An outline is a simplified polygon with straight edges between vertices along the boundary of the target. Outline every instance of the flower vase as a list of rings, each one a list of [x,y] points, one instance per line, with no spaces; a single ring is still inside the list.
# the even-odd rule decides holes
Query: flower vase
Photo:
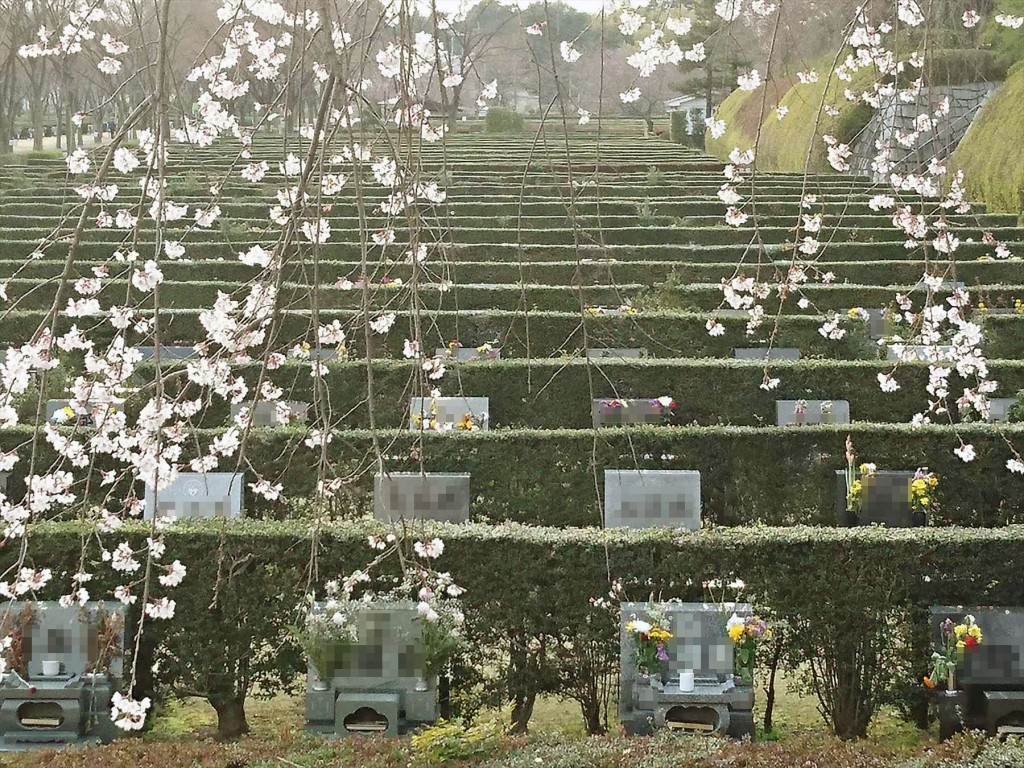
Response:
[[[659,660],[659,679],[663,686],[669,683],[670,669],[669,661],[665,659],[663,660]]]
[[[952,692],[956,690],[956,669],[955,665],[949,665],[947,673],[947,690]]]
[[[752,685],[754,674],[755,652],[753,647],[741,645],[734,648],[734,667],[735,675],[739,680],[742,685]]]
[[[418,692],[423,692],[428,691],[430,687],[429,683],[425,677],[421,677],[417,679],[414,688],[414,690]]]

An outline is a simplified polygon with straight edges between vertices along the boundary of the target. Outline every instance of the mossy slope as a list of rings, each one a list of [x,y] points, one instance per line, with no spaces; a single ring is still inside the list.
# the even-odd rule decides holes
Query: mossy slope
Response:
[[[992,211],[1024,213],[1024,61],[1011,68],[1005,82],[984,106],[953,155],[951,165],[954,169],[963,170],[970,199],[984,203]]]

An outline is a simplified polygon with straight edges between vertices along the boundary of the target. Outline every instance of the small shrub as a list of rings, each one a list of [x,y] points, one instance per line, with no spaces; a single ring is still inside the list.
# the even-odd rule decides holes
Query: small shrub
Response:
[[[646,176],[646,181],[647,185],[658,186],[666,184],[666,177],[663,171],[662,171],[656,166],[649,166]]]
[[[485,120],[485,131],[488,133],[513,133],[515,134],[524,132],[525,125],[523,117],[515,111],[502,107],[493,107],[488,110]]]
[[[412,736],[412,746],[417,757],[427,765],[439,765],[457,759],[480,758],[493,752],[498,745],[502,731],[500,724],[494,721],[477,723],[467,727],[460,721],[442,721]]]
[[[642,203],[637,203],[636,208],[637,216],[641,223],[646,224],[655,224],[657,221],[657,210],[653,205],[649,199],[645,199]]]

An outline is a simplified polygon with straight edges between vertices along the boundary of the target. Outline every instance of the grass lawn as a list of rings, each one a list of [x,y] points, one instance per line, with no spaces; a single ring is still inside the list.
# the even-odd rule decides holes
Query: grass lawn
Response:
[[[861,765],[874,767],[947,765],[938,761],[945,750],[962,748],[937,745],[933,734],[922,732],[885,711],[875,720],[869,738],[855,745],[844,744],[828,736],[813,698],[799,693],[792,681],[781,679],[772,737],[752,746],[721,741],[663,736],[653,739],[587,738],[576,703],[551,697],[539,699],[531,723],[531,734],[524,738],[499,738],[490,743],[484,755],[450,762],[456,765],[518,768],[525,755],[534,755],[533,766],[633,765],[627,757],[654,754],[644,768],[660,768],[659,757],[671,760],[664,766],[803,766],[808,752],[855,762],[814,762],[818,768],[828,765]],[[252,735],[228,745],[215,741],[216,719],[213,709],[203,700],[195,699],[171,703],[154,718],[153,727],[141,737],[127,738],[107,747],[0,755],[0,766],[67,768],[170,768],[177,766],[212,768],[327,768],[405,768],[437,764],[412,746],[410,739],[393,740],[369,738],[331,742],[303,733],[303,702],[301,697],[277,696],[268,700],[251,699],[246,708]],[[489,712],[481,716],[481,721],[507,721],[507,713]],[[763,692],[759,692],[758,720],[763,716]],[[905,763],[925,755],[932,762]]]

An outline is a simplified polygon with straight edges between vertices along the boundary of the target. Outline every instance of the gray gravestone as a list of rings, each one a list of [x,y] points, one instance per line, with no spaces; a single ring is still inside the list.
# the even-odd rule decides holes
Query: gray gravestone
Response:
[[[231,404],[231,416],[234,421],[243,408],[250,409],[250,419],[253,426],[280,426],[292,423],[298,424],[305,423],[309,407],[307,403],[296,401],[256,401],[255,403],[239,404]],[[287,422],[282,420],[279,405],[286,407],[291,412]]]
[[[626,425],[664,425],[671,416],[672,412],[661,405],[657,399],[648,399],[628,398],[626,399],[596,399],[592,401],[592,421],[595,428]]]
[[[749,319],[751,315],[749,310],[743,309],[735,309],[729,308],[715,310],[714,316],[718,318],[741,319]]]
[[[892,313],[889,309],[878,308],[876,309],[866,309],[868,326],[869,337],[874,340],[884,338],[892,335],[893,329]]]
[[[701,526],[700,505],[700,472],[692,470],[628,470],[606,469],[605,474],[605,491],[604,506],[606,527],[650,528],[667,526],[696,530]]]
[[[750,606],[746,604],[668,603],[624,603],[620,605],[620,720],[628,734],[650,733],[652,729],[666,727],[687,730],[686,725],[696,725],[695,731],[736,737],[753,736],[755,731],[752,712],[754,700],[753,688],[748,685],[737,685],[734,676],[734,645],[727,635],[726,624],[733,612],[742,617],[751,615]],[[653,607],[665,618],[666,628],[673,636],[666,643],[667,662],[662,665],[663,679],[653,686],[641,676],[637,668],[634,641],[626,626],[633,619],[650,620]],[[681,691],[678,684],[680,671],[694,671],[694,691]]]
[[[326,690],[316,690],[312,684],[318,675],[311,667],[308,672],[306,718],[309,730],[343,736],[373,732],[396,736],[421,723],[433,722],[437,717],[437,693],[435,681],[425,681],[427,686],[417,685],[423,679],[424,649],[422,635],[422,620],[411,602],[367,603],[360,606],[356,614],[358,641],[344,652],[334,656]],[[331,611],[329,603],[319,603],[316,610]]]
[[[470,414],[473,420],[481,431],[487,431],[489,427],[489,399],[485,397],[449,397],[427,398],[412,397],[410,401],[410,415],[413,428],[417,430],[416,417],[426,420],[433,419],[441,429],[450,429],[463,420],[466,414]]]
[[[5,674],[0,685],[0,750],[15,750],[112,740],[118,732],[111,719],[111,698],[123,671],[123,656],[126,644],[126,608],[121,602],[88,603],[84,606],[61,607],[57,602],[9,602],[0,611],[0,631],[15,640],[22,650],[20,662]],[[58,663],[57,674],[43,675],[43,661]]]
[[[1008,419],[1010,409],[1017,403],[1017,398],[989,398],[989,405],[990,407],[988,421],[994,423],[1005,423]]]
[[[887,346],[887,359],[891,361],[916,361],[929,362],[950,360],[952,356],[952,347],[948,345],[915,345],[906,344],[894,346],[902,346],[902,356],[893,345]]]
[[[740,360],[755,360],[759,361],[772,360],[797,360],[801,359],[801,353],[799,349],[795,348],[791,348],[775,347],[770,349],[766,347],[758,347],[754,348],[734,348],[734,358]]]
[[[209,519],[222,517],[237,518],[242,515],[244,477],[241,473],[223,472],[179,473],[175,480],[167,487],[154,494],[154,489],[147,484],[145,500],[145,520],[153,519],[154,509],[159,516],[173,516],[180,519],[189,518]]]
[[[470,473],[392,473],[388,475],[376,475],[374,485],[374,515],[376,519],[388,522],[400,520],[430,520],[455,523],[467,522],[469,518],[470,492]]]
[[[501,359],[501,349],[495,348],[487,350],[481,351],[481,348],[465,347],[459,347],[454,350],[454,355],[450,348],[435,348],[435,356],[444,358],[453,359],[459,362],[474,362],[484,360],[497,360]]]
[[[830,424],[850,424],[850,412],[848,400],[840,400],[824,401],[820,400],[805,400],[806,411],[798,417],[797,406],[800,401],[794,400],[776,400],[776,422],[778,426]],[[822,404],[826,403],[826,411],[822,410]],[[831,409],[827,407],[831,402]]]
[[[837,518],[841,525],[851,523],[858,525],[880,524],[889,527],[913,527],[923,525],[927,522],[912,512],[910,501],[910,483],[914,480],[915,472],[907,471],[889,471],[883,470],[862,478],[862,508],[855,521],[848,521],[846,515],[846,478],[845,471],[837,470],[836,512]]]
[[[194,346],[161,345],[160,350],[160,354],[161,360],[181,360],[193,358],[199,356]],[[140,346],[138,349],[144,360],[150,360],[154,358],[156,354],[156,346]]]
[[[643,348],[591,348],[586,350],[585,354],[587,359],[592,360],[618,359],[623,360],[628,359],[647,358],[647,350]]]
[[[966,285],[964,281],[944,280],[939,290],[942,292],[951,292],[957,289],[965,289]],[[922,279],[917,282],[914,287],[916,289],[927,289],[927,283]]]

